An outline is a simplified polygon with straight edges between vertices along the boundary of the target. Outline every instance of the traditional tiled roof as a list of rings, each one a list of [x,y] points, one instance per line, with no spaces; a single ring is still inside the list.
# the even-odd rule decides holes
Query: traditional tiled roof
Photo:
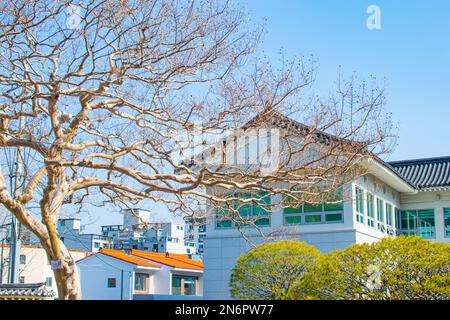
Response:
[[[202,262],[190,259],[185,255],[180,254],[166,253],[159,253],[137,250],[133,249],[129,251],[131,255],[149,260],[158,263],[166,265],[172,267],[177,268],[197,270],[203,270],[203,264]]]
[[[390,162],[389,164],[402,176],[420,190],[441,189],[446,189],[450,187],[450,157],[440,157],[438,158],[432,158],[411,160]]]
[[[147,267],[161,268],[159,266],[153,263],[139,259],[131,255],[126,254],[124,251],[119,250],[115,250],[102,248],[100,251],[100,253],[120,260],[140,266]]]
[[[33,283],[31,284],[0,284],[0,297],[5,298],[12,297],[21,299],[21,297],[25,298],[29,297],[38,298],[52,298],[56,296],[56,293],[53,291],[48,289],[45,285],[45,283]]]

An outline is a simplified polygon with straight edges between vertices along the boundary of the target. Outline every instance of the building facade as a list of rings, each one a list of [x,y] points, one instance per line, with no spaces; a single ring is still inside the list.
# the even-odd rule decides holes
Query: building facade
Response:
[[[83,295],[83,299],[90,300],[104,299],[109,300],[138,300],[171,299],[200,299],[203,293],[203,264],[190,259],[184,255],[165,253],[156,253],[131,249],[127,252],[120,250],[103,249],[99,252],[89,256],[77,262]]]
[[[170,214],[152,213],[146,210],[137,208],[132,210],[128,209],[123,211],[123,225],[112,225],[102,226],[102,235],[112,239],[112,246],[116,249],[122,250],[127,249],[134,249],[157,252],[166,252],[182,254],[195,254],[196,250],[194,242],[185,237],[186,224],[184,220],[178,217],[172,216]]]
[[[229,284],[231,271],[240,255],[248,250],[255,244],[286,239],[293,239],[306,242],[323,252],[344,248],[356,243],[373,243],[385,237],[395,237],[401,234],[417,235],[432,241],[450,242],[450,157],[404,161],[388,163],[374,156],[358,158],[358,165],[364,168],[365,174],[343,185],[331,196],[333,201],[316,204],[297,204],[293,207],[289,206],[289,200],[278,194],[269,197],[262,194],[249,196],[260,200],[241,206],[238,211],[240,216],[251,220],[258,228],[252,227],[244,223],[238,229],[234,219],[226,218],[231,216],[226,208],[208,208],[208,215],[214,218],[206,224],[206,236],[204,240],[204,298],[209,299],[230,299]],[[231,136],[224,139],[223,144],[227,149],[223,152],[218,152],[214,149],[222,148],[222,141],[209,152],[200,155],[201,159],[210,157],[214,164],[214,157],[221,156],[217,161],[233,163],[244,168],[251,166],[263,168],[263,153],[267,148],[270,157],[275,158],[277,154],[270,145],[275,143],[282,144],[281,140],[274,142],[274,135],[260,137],[258,132],[257,139],[246,139],[244,144],[232,143],[236,138]],[[286,117],[281,116],[281,124],[285,129],[302,125]],[[312,148],[304,152],[304,159],[299,156],[291,161],[301,161],[314,157]],[[244,190],[233,190],[233,197],[248,197],[250,193]],[[288,204],[270,212],[261,209],[280,203]],[[289,136],[293,143],[302,144],[301,137],[294,134]]]
[[[47,289],[55,293],[54,297],[57,298],[57,287],[53,271],[51,268],[50,262],[45,251],[41,246],[31,245],[22,245],[20,248],[19,263],[19,284],[29,284],[44,283]],[[7,271],[9,252],[9,245],[5,245],[1,248],[0,248],[3,258],[1,265],[2,271],[2,283],[7,283],[8,278]],[[87,252],[79,250],[69,250],[70,254],[75,262],[87,256]]]
[[[86,251],[91,252],[98,252],[102,248],[110,248],[112,244],[112,239],[108,237],[98,234],[88,234],[83,232],[83,227],[81,224],[81,220],[76,218],[68,218],[66,219],[59,219],[57,227],[58,233],[62,242],[64,243],[66,247],[70,249]]]

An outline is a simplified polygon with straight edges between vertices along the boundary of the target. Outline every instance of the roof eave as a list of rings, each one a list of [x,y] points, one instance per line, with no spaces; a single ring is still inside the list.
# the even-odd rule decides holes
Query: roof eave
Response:
[[[415,194],[419,191],[408,181],[400,176],[396,171],[384,162],[378,159],[372,158],[368,158],[367,161],[369,165],[369,173],[373,174],[373,175],[378,177],[386,183],[395,189],[397,192],[409,194]]]

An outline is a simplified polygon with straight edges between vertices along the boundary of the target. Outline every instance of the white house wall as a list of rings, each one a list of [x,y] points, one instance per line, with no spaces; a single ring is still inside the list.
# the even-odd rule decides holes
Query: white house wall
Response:
[[[82,299],[87,300],[120,300],[122,296],[122,300],[131,300],[133,291],[133,279],[134,265],[120,261],[120,260],[104,255],[94,255],[77,263],[81,279]],[[109,278],[116,278],[116,288],[108,288],[107,283]],[[123,286],[121,282],[123,275]]]

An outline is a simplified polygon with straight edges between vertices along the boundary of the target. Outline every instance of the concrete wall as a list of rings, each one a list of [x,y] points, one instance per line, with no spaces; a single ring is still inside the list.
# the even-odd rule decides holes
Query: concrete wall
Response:
[[[79,270],[81,282],[82,296],[82,300],[131,300],[133,293],[133,279],[134,265],[122,262],[120,260],[103,255],[93,255],[78,262],[77,266]],[[116,288],[108,288],[108,278],[116,278]]]

